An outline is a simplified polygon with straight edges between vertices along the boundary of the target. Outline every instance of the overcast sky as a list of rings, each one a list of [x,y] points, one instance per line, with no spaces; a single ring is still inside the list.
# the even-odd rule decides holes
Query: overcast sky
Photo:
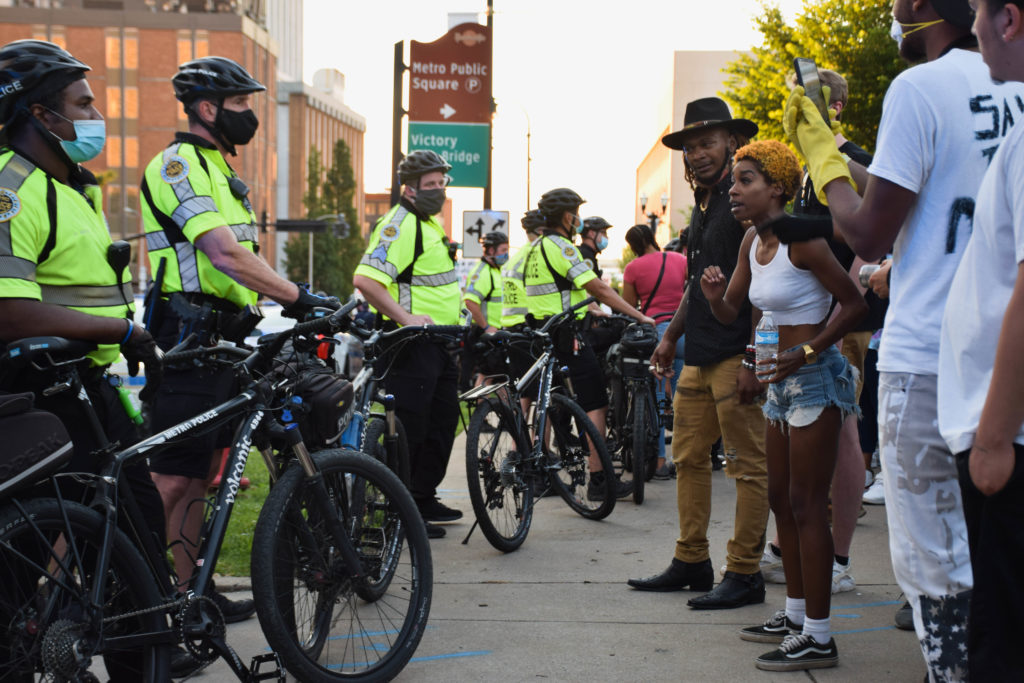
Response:
[[[530,202],[533,207],[542,192],[558,186],[570,186],[588,200],[581,210],[582,215],[602,215],[613,224],[611,252],[619,253],[622,233],[634,222],[635,170],[666,122],[657,115],[669,84],[672,53],[677,50],[745,50],[760,42],[752,22],[761,5],[754,0],[636,0],[608,5],[581,0],[495,0],[493,90],[498,109],[494,122],[492,208],[510,210],[514,227],[526,207],[526,138],[528,123],[531,134]],[[346,76],[345,103],[368,120],[365,141],[365,187],[368,192],[383,192],[390,184],[392,83],[394,43],[400,40],[430,42],[446,33],[448,12],[479,12],[482,24],[487,0],[386,0],[374,2],[343,0],[305,0],[305,80],[310,83],[317,68],[336,68]],[[482,189],[452,189],[456,238],[460,235],[462,210],[482,209]],[[776,0],[790,20],[803,4],[799,0]],[[522,240],[522,230],[513,230],[513,245]]]

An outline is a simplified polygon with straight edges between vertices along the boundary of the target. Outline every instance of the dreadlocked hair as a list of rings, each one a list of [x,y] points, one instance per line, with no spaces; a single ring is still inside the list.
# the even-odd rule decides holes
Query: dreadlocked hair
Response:
[[[800,165],[794,153],[784,144],[775,140],[761,140],[746,145],[737,150],[734,156],[733,164],[743,160],[748,160],[756,165],[769,184],[779,184],[783,191],[783,203],[786,203],[795,196],[801,185],[802,173]]]

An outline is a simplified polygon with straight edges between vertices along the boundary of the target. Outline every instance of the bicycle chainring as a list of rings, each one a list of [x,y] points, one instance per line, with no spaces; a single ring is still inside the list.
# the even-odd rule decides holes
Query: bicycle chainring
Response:
[[[214,601],[207,597],[190,594],[186,597],[178,616],[181,642],[188,653],[204,666],[218,657],[218,650],[211,644],[210,639],[216,637],[223,639],[226,633],[226,622],[220,609]]]

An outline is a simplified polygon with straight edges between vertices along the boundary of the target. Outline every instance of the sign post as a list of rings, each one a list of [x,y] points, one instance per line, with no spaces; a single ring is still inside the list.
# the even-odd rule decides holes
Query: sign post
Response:
[[[409,114],[407,149],[432,149],[451,165],[452,187],[487,187],[490,146],[491,96],[491,27],[473,23],[464,23],[455,27],[436,41],[429,43],[411,42],[409,71],[410,75]]]

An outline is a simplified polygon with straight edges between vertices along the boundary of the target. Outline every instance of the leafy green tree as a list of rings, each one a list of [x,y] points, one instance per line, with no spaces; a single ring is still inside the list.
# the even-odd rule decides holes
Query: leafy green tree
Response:
[[[308,164],[307,190],[302,199],[308,219],[342,215],[348,226],[348,235],[338,236],[330,227],[323,233],[297,233],[285,244],[287,277],[297,281],[305,281],[308,274],[309,240],[312,234],[313,244],[313,291],[322,291],[345,299],[352,293],[352,278],[366,245],[358,226],[355,202],[356,183],[352,166],[350,149],[343,139],[337,139],[334,146],[332,167],[325,174],[320,150],[311,148]],[[332,218],[325,221],[331,224]]]
[[[896,45],[890,37],[892,0],[804,0],[802,11],[792,26],[787,24],[779,7],[762,0],[763,13],[753,21],[763,37],[763,43],[727,66],[726,88],[722,95],[731,105],[735,115],[751,119],[759,125],[758,139],[785,139],[782,124],[783,109],[789,93],[785,78],[793,72],[793,58],[798,57],[812,58],[820,67],[832,69],[845,77],[849,84],[849,103],[842,115],[844,136],[870,151],[874,148],[884,95],[892,79],[906,66],[898,57]]]

